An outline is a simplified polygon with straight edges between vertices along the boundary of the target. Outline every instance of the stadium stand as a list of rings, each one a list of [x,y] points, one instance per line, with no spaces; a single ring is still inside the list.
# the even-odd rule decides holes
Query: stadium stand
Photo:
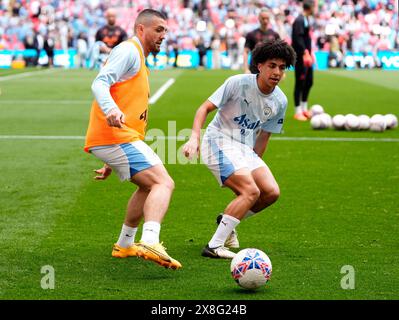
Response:
[[[66,0],[2,0],[0,4],[0,50],[23,50],[27,39],[34,38],[39,50],[43,47],[43,39],[50,38],[55,42],[55,49],[64,50],[71,48],[77,49],[84,38],[89,48],[93,46],[96,29],[105,24],[104,11],[111,6],[118,11],[118,23],[131,37],[135,17],[143,8],[150,7],[160,10],[168,16],[169,33],[163,49],[167,52],[172,51],[172,44],[177,41],[180,50],[195,50],[198,39],[202,38],[206,48],[214,48],[211,43],[215,38],[220,39],[219,51],[228,51],[234,44],[234,51],[231,56],[232,64],[239,66],[241,62],[237,57],[242,56],[245,35],[258,26],[257,16],[261,7],[268,7],[272,12],[272,28],[278,31],[281,37],[290,42],[292,24],[301,9],[301,2],[290,0],[274,0],[252,1],[247,0],[219,1],[194,0],[190,1],[166,0],[113,0],[109,1],[89,0],[76,1]],[[343,58],[347,52],[362,52],[376,55],[378,51],[385,50],[398,51],[399,41],[397,2],[393,0],[340,0],[336,1],[326,0],[318,0],[313,25],[312,39],[315,50],[329,51],[329,67],[343,66]]]

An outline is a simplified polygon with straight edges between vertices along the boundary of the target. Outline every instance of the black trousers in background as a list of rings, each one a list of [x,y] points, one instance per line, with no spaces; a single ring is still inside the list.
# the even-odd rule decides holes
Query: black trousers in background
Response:
[[[313,84],[313,67],[305,67],[302,62],[295,65],[295,85],[294,94],[295,106],[299,106],[301,101],[307,101],[310,90]]]

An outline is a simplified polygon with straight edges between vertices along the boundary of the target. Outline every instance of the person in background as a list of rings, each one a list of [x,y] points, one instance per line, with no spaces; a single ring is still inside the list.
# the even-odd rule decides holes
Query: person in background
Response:
[[[175,58],[174,62],[173,67],[176,68],[178,67],[177,62],[178,62],[179,50],[178,40],[175,40],[172,45]]]
[[[303,4],[303,14],[301,14],[294,20],[292,31],[292,46],[296,52],[297,58],[295,66],[295,85],[294,90],[295,112],[294,119],[301,121],[306,121],[312,116],[308,110],[308,98],[310,90],[313,84],[313,59],[311,54],[312,48],[311,38],[309,32],[311,27],[309,19],[313,13],[313,3],[309,1],[305,1]]]
[[[76,47],[77,45],[77,67],[84,68],[86,67],[86,62],[88,50],[87,35],[81,32],[78,37]]]
[[[278,33],[269,28],[270,18],[270,14],[268,9],[262,9],[258,16],[260,27],[252,31],[247,34],[244,48],[243,59],[244,73],[251,73],[249,67],[248,58],[250,52],[254,49],[257,44],[261,42],[280,39],[280,37]]]
[[[115,47],[127,39],[127,33],[120,27],[116,25],[116,11],[110,7],[105,13],[107,24],[99,29],[96,34],[95,39],[95,43],[91,47],[88,55],[89,65],[90,69],[97,69],[102,67],[111,51]]]
[[[39,44],[35,33],[32,32],[27,34],[25,38],[23,43],[26,50],[30,49],[35,50],[35,55],[33,56],[27,56],[24,58],[27,66],[37,66],[40,52]]]
[[[208,49],[205,45],[204,40],[202,37],[200,37],[197,42],[196,45],[197,51],[198,49],[199,59],[199,68],[204,68],[204,58]]]
[[[109,54],[113,48],[119,44],[127,39],[127,33],[120,27],[116,25],[116,11],[113,9],[108,9],[105,13],[106,21],[107,19],[107,24],[99,29],[96,34],[95,40],[103,42],[103,45],[100,46],[100,53]]]
[[[50,68],[54,66],[54,52],[55,42],[52,34],[50,33],[49,33],[44,37],[43,48],[47,55],[48,59],[48,67],[50,67]]]
[[[220,50],[221,42],[220,37],[218,33],[216,33],[212,36],[211,40],[212,58],[212,68],[215,69],[220,69],[221,67],[221,55]]]

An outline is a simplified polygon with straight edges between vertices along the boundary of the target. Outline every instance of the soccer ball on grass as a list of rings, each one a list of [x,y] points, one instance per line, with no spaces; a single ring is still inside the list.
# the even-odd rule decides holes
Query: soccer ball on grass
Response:
[[[238,252],[234,258],[232,259],[230,268],[232,277],[238,284],[240,286],[246,289],[256,289],[266,284],[269,280],[271,276],[272,272],[272,265],[270,260],[268,256],[262,251],[258,249],[252,248],[248,248],[242,250]]]

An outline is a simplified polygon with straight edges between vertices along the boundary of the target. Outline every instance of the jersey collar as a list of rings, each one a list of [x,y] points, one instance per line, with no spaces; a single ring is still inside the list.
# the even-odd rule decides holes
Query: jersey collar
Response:
[[[254,74],[253,77],[254,84],[256,88],[258,94],[263,97],[269,97],[273,95],[275,91],[277,86],[273,89],[273,91],[268,94],[265,94],[259,89],[257,81],[258,74]]]
[[[144,57],[145,57],[144,54],[144,50],[142,45],[140,41],[137,36],[134,36],[132,39],[138,43],[141,49],[143,56]]]

